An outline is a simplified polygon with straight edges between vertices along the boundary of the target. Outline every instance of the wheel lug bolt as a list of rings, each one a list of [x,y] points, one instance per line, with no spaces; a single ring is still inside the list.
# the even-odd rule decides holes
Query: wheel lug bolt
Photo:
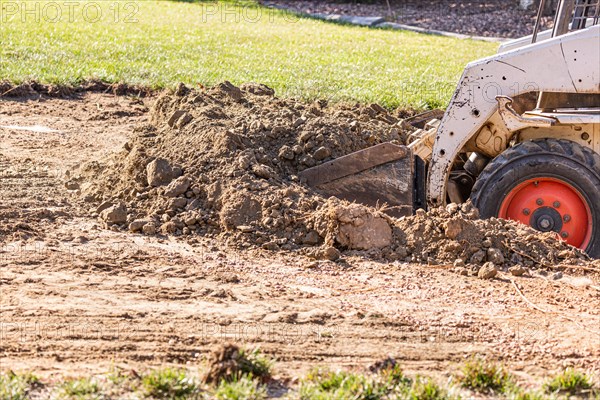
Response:
[[[527,216],[530,215],[530,209],[526,208],[524,209],[523,210],[523,214]]]
[[[559,208],[560,206],[560,202],[556,201],[553,203],[553,207],[555,208]]]
[[[536,200],[536,204],[540,206],[544,204],[544,203],[543,199],[540,198]]]
[[[566,214],[563,217],[564,222],[569,222],[571,219],[570,215]]]
[[[561,233],[561,237],[564,239],[567,239],[569,236],[568,232],[564,231]]]

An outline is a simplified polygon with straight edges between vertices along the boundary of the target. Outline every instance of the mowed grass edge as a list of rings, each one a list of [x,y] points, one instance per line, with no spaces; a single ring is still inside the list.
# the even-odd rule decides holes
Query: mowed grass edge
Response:
[[[349,26],[303,18],[277,10],[261,7],[251,2],[136,1],[90,0],[65,3],[41,0],[18,2],[0,0],[1,9],[0,38],[0,79],[18,83],[33,80],[42,83],[75,85],[85,80],[96,79],[111,83],[126,83],[160,89],[182,82],[191,85],[211,85],[226,80],[236,84],[253,81],[272,86],[278,95],[309,100],[320,98],[338,101],[376,102],[390,108],[401,106],[420,109],[446,106],[464,67],[468,62],[495,53],[498,44],[397,31]]]

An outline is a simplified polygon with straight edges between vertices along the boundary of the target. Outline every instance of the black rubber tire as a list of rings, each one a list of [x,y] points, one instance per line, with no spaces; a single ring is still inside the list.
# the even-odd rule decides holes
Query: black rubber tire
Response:
[[[490,162],[479,176],[472,190],[471,199],[473,203],[478,209],[482,218],[497,217],[502,203],[506,196],[519,184],[529,179],[545,177],[552,177],[563,181],[578,189],[585,199],[592,213],[592,234],[590,243],[585,250],[591,257],[600,258],[600,155],[588,148],[567,140],[545,139],[539,139],[521,143],[505,151]]]

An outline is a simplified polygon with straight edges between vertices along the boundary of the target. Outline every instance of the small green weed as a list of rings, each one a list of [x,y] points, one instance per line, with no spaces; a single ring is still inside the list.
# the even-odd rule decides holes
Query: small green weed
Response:
[[[261,400],[267,398],[267,393],[265,387],[256,382],[251,375],[246,375],[236,378],[230,381],[222,380],[217,387],[214,393],[214,397],[219,400]]]
[[[256,378],[263,379],[263,380],[270,377],[274,361],[263,354],[258,347],[250,351],[246,349],[241,349],[239,354],[240,364],[240,373],[247,375],[251,375]]]
[[[141,384],[143,391],[146,396],[158,399],[178,399],[189,398],[194,395],[200,393],[200,388],[194,379],[188,376],[184,370],[180,370],[169,368],[156,370],[142,377]]]
[[[408,398],[411,400],[446,400],[450,399],[447,391],[436,384],[436,383],[429,379],[417,378],[414,382],[409,393]]]
[[[80,379],[75,379],[69,380],[60,385],[58,397],[62,399],[102,399],[101,390],[97,382],[90,378],[82,378]]]
[[[308,374],[303,381],[300,388],[300,398],[308,400],[350,399],[373,400],[383,399],[398,391],[398,387],[406,382],[404,376],[399,374],[399,370],[389,371],[387,375],[381,375],[377,377],[371,377],[344,371],[333,372],[319,369],[315,369]]]
[[[39,383],[39,379],[35,376],[31,374],[16,374],[10,370],[7,374],[0,375],[0,400],[23,400],[27,398],[28,393],[33,386]]]
[[[462,375],[457,378],[463,387],[481,393],[502,393],[507,391],[511,384],[511,375],[500,365],[483,359],[475,358],[465,363],[462,369]]]
[[[566,393],[572,395],[578,394],[584,391],[590,391],[594,388],[590,378],[585,374],[568,367],[567,369],[554,376],[554,377],[544,384],[543,388],[548,393]]]

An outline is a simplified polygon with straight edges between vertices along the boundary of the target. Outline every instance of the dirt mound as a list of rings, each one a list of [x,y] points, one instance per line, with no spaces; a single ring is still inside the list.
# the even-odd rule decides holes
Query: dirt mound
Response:
[[[309,217],[325,199],[300,184],[297,175],[299,171],[340,156],[380,143],[390,141],[401,143],[406,139],[398,119],[379,106],[329,105],[323,101],[307,104],[275,97],[272,90],[264,85],[250,84],[238,88],[226,82],[214,88],[197,92],[180,85],[174,93],[165,94],[158,98],[152,111],[150,123],[139,127],[120,153],[105,163],[90,163],[82,170],[81,189],[87,200],[105,203],[96,210],[109,225],[123,221],[113,218],[115,213],[101,213],[111,206],[128,212],[128,225],[131,230],[149,233],[218,235],[242,247],[261,246],[273,250],[280,248],[290,249],[306,244],[315,246],[324,240],[316,234]]]
[[[408,133],[403,122],[378,105],[329,105],[322,100],[310,104],[275,97],[273,91],[264,85],[249,84],[238,87],[226,82],[210,89],[192,90],[181,84],[173,93],[161,94],[152,110],[149,123],[138,127],[130,140],[118,154],[104,162],[93,162],[86,165],[74,185],[80,188],[87,201],[100,203],[95,211],[108,227],[152,234],[202,235],[239,248],[260,247],[269,250],[300,250],[316,258],[337,259],[340,251],[359,251],[381,259],[431,263],[456,263],[459,267],[493,262],[497,266],[516,264],[540,266],[565,260],[575,262],[586,257],[552,236],[539,234],[523,226],[500,220],[480,221],[470,205],[451,205],[446,208],[401,219],[390,218],[384,211],[321,196],[299,182],[298,172],[334,158],[384,142],[404,143]]]
[[[527,226],[500,219],[480,220],[478,212],[469,202],[462,205],[451,204],[444,208],[435,209],[428,212],[419,209],[414,216],[397,219],[389,216],[382,211],[355,204],[351,204],[335,199],[329,199],[324,206],[319,209],[314,217],[319,234],[325,238],[325,244],[344,249],[365,250],[373,256],[386,259],[417,263],[454,265],[460,269],[465,269],[465,273],[476,275],[480,266],[486,263],[492,263],[495,268],[506,268],[516,265],[522,265],[526,267],[548,267],[559,264],[578,264],[587,260],[587,256],[558,239],[554,233],[540,233]]]

